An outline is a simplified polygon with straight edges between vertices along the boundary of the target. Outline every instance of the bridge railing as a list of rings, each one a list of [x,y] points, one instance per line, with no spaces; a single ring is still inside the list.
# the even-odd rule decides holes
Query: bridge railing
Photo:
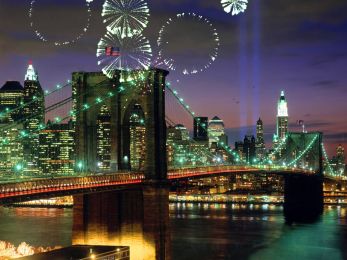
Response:
[[[47,191],[70,189],[75,189],[87,187],[92,186],[105,186],[115,184],[123,184],[140,182],[144,179],[144,175],[139,173],[124,173],[106,174],[89,176],[79,177],[71,177],[57,178],[41,179],[30,181],[21,182],[13,183],[0,184],[0,193],[3,194],[20,192]]]
[[[300,169],[292,167],[278,166],[271,165],[253,166],[247,165],[243,166],[239,165],[229,165],[225,166],[214,166],[200,167],[182,168],[172,169],[168,171],[168,178],[173,179],[186,176],[198,176],[209,175],[217,173],[240,172],[250,172],[248,173],[257,172],[265,172],[263,173],[270,172],[268,173],[275,172],[298,173],[310,174],[314,174],[315,172],[310,170]]]

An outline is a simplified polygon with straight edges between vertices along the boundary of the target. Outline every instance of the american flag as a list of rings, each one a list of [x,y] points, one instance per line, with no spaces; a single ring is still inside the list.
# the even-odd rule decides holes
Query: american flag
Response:
[[[108,46],[105,48],[105,52],[106,56],[110,56],[117,57],[121,55],[120,52],[120,48],[118,47]]]

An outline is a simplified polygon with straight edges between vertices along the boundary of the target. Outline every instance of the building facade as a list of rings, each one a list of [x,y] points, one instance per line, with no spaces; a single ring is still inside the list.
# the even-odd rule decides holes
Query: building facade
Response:
[[[40,131],[39,138],[39,163],[38,165],[40,170],[43,175],[53,176],[60,175],[73,175],[75,171],[75,158],[74,147],[75,149],[74,128],[72,120],[65,124],[54,124],[49,121],[47,123],[46,129]]]
[[[96,130],[97,138],[96,136],[97,156],[97,164],[98,170],[102,172],[110,170],[111,160],[111,116],[109,108],[104,104],[100,109],[100,111],[97,117],[96,126]]]
[[[23,139],[24,153],[24,159],[26,162],[25,172],[26,171],[33,174],[38,173],[39,153],[39,129],[44,125],[45,121],[45,111],[44,94],[39,81],[38,75],[33,66],[30,62],[25,76],[24,87],[23,93],[24,93],[23,99],[24,105],[23,110],[24,126],[25,136],[27,136]]]
[[[130,165],[132,170],[143,170],[145,162],[146,157],[145,140],[146,136],[145,119],[144,113],[140,104],[134,104],[131,112],[130,119],[130,124],[129,128],[130,132]]]
[[[226,141],[228,141],[226,139],[224,122],[218,117],[216,116],[210,120],[208,126],[208,130],[209,146],[211,147],[213,143],[216,143],[217,144],[221,142],[225,143],[227,145]]]
[[[251,164],[255,163],[256,154],[256,150],[255,137],[253,136],[245,136],[243,144],[243,153],[244,159],[247,163]]]
[[[278,101],[277,110],[277,133],[276,131],[277,140],[280,141],[286,138],[288,131],[288,121],[289,117],[288,112],[288,106],[284,91],[281,91],[281,95]]]
[[[266,150],[264,138],[264,128],[263,121],[259,118],[258,122],[257,120],[256,131],[256,158],[260,160],[264,158],[266,154]]]
[[[0,171],[3,173],[9,173],[21,171],[23,168],[24,163],[23,158],[23,146],[20,138],[20,134],[23,129],[23,125],[21,121],[22,113],[21,105],[23,104],[23,87],[18,81],[7,81],[0,90],[0,137],[2,141],[0,143]]]
[[[207,141],[208,143],[208,117],[196,117],[195,116],[193,125],[194,127],[194,140],[199,141]]]

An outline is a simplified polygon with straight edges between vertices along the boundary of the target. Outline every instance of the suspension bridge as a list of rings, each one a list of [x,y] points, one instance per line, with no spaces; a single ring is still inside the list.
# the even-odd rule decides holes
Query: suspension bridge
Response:
[[[285,176],[287,201],[292,204],[305,197],[312,202],[312,196],[316,196],[319,204],[322,200],[322,189],[323,177],[342,181],[342,177],[334,172],[330,164],[322,139],[322,133],[289,133],[272,152],[260,160],[253,162],[245,161],[236,151],[218,139],[218,144],[232,160],[222,163],[213,161],[215,155],[208,149],[201,149],[195,157],[203,155],[209,159],[202,165],[183,164],[178,167],[167,167],[167,126],[176,124],[165,111],[165,100],[170,96],[176,101],[177,109],[182,109],[193,119],[197,115],[166,79],[168,72],[156,68],[145,71],[118,72],[113,79],[108,79],[101,73],[73,73],[72,80],[56,87],[53,91],[46,91],[43,96],[48,97],[69,88],[72,94],[45,107],[45,114],[53,120],[50,124],[38,124],[36,129],[29,131],[21,130],[12,142],[38,137],[40,133],[53,125],[58,125],[71,119],[74,123],[75,145],[74,172],[70,174],[25,173],[22,166],[10,174],[2,174],[0,180],[0,203],[7,203],[50,197],[80,194],[86,194],[105,191],[130,189],[150,183],[168,183],[175,180],[244,173],[251,174],[276,174]],[[134,169],[131,164],[130,141],[131,143],[130,124],[132,109],[135,104],[139,105],[143,111],[144,119],[141,123],[144,129],[144,162],[141,168]],[[108,143],[107,157],[108,167],[100,168],[98,129],[99,115],[102,108],[107,112],[107,123],[110,127],[104,134],[105,138],[104,143]],[[30,102],[2,112],[1,117],[22,109],[30,104]],[[16,121],[0,127],[0,131],[5,131],[16,126],[20,122]],[[7,145],[10,140],[4,136],[0,145]],[[24,122],[36,116],[32,115],[19,119]],[[67,113],[53,113],[62,109]],[[312,194],[307,196],[307,186]],[[326,165],[323,171],[323,159]],[[38,97],[33,96],[33,101]]]

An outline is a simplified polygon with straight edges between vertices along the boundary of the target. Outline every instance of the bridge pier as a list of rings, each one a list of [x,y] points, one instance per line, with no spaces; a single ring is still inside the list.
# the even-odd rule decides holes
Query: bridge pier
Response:
[[[284,185],[284,214],[285,218],[288,223],[295,222],[308,222],[315,221],[323,212],[323,177],[320,175],[311,175],[299,174],[291,175],[289,174],[284,177],[285,184]]]
[[[145,184],[143,188],[138,190],[131,190],[119,192],[108,192],[80,195],[74,196],[73,223],[73,228],[72,245],[126,245],[130,247],[130,255],[131,259],[148,260],[146,259],[165,260],[170,259],[170,250],[169,214],[168,197],[169,191],[167,187],[162,186]]]

